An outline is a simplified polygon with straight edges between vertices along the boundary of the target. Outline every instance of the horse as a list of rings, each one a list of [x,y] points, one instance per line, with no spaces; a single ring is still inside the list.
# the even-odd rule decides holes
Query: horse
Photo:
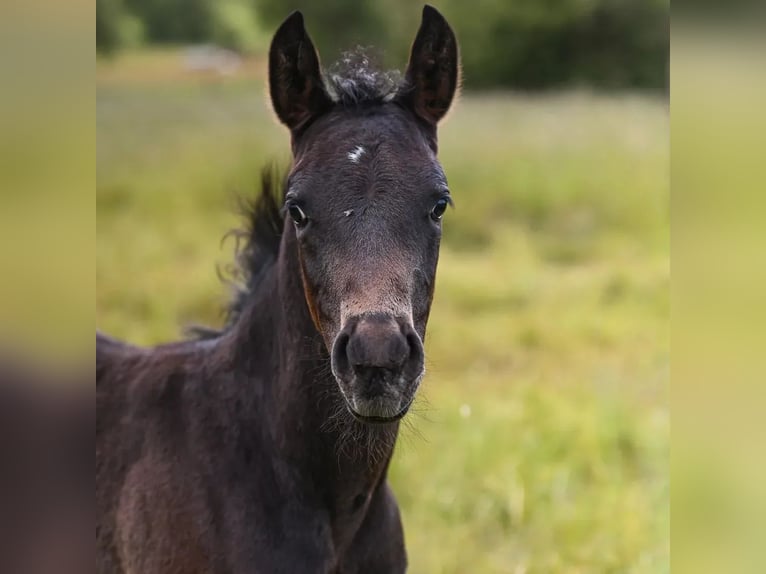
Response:
[[[96,333],[97,423],[96,439],[97,571],[103,573],[348,573],[405,572],[407,561],[401,516],[386,476],[402,418],[408,412],[424,374],[424,339],[433,296],[443,217],[452,201],[444,172],[437,158],[437,125],[450,108],[459,85],[458,44],[452,28],[436,9],[425,5],[404,75],[379,70],[365,55],[347,56],[324,73],[300,12],[291,13],[274,34],[268,54],[268,89],[276,118],[289,129],[293,161],[284,178],[274,168],[263,171],[261,194],[249,204],[244,240],[236,256],[243,276],[222,330],[205,329],[195,337],[150,348],[139,347]]]

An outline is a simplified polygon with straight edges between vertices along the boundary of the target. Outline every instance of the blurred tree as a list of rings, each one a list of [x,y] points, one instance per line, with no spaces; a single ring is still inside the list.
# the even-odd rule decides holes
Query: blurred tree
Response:
[[[255,0],[255,4],[263,20],[264,24],[272,29],[278,25],[294,10],[301,10],[306,18],[309,31],[326,64],[333,62],[343,51],[353,49],[358,45],[385,48],[389,40],[388,19],[383,11],[387,8],[386,2],[367,0],[293,0],[289,2],[282,0]]]
[[[599,87],[666,88],[668,79],[669,39],[669,0],[470,0],[432,0],[456,29],[460,41],[465,88],[509,87],[533,89],[583,84]],[[402,68],[418,25],[422,3],[404,0],[97,0],[97,47],[100,52],[110,52],[126,42],[126,36],[136,37],[140,28],[147,41],[158,43],[212,42],[241,51],[266,51],[270,34],[289,13],[296,9],[303,11],[310,32],[320,50],[325,64],[331,64],[344,50],[373,45],[384,54],[384,64]]]
[[[209,40],[212,36],[215,24],[215,10],[216,0],[125,0],[125,7],[143,22],[147,41],[158,43],[202,42]]]
[[[144,35],[143,24],[141,20],[129,12],[125,8],[123,0],[97,0],[96,19],[96,45],[97,53],[104,55],[111,55],[119,49],[134,47],[142,43]]]
[[[122,4],[122,0],[96,0],[96,46],[97,52],[104,54],[111,54],[121,47],[120,21],[124,12]]]
[[[246,53],[266,53],[270,38],[269,33],[262,28],[252,0],[218,0],[215,7],[216,10],[211,41],[220,46]]]
[[[508,86],[527,88],[542,88],[571,83],[584,83],[605,87],[661,87],[665,85],[669,45],[669,0],[475,0],[469,3],[458,0],[444,0],[441,4],[446,15],[454,24],[461,42],[465,81],[467,87]]]

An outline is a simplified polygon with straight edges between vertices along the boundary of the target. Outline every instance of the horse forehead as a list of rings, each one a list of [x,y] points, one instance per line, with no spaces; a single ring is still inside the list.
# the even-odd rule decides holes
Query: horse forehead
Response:
[[[395,185],[407,187],[409,183],[416,185],[421,180],[440,176],[440,167],[433,157],[429,155],[427,151],[404,146],[396,141],[377,138],[361,137],[356,139],[348,138],[336,144],[328,144],[316,154],[301,159],[296,167],[303,177],[312,181],[314,189],[331,188],[336,191],[340,188],[352,191],[368,190],[372,187]]]
[[[350,133],[343,137],[337,139],[333,148],[336,159],[355,164],[369,163],[375,160],[404,160],[410,158],[414,159],[424,155],[418,145],[406,134],[400,134],[369,130]]]
[[[310,144],[298,160],[296,169],[317,183],[319,187],[343,188],[350,191],[369,191],[371,187],[377,188],[395,186],[408,187],[425,183],[419,180],[427,179],[443,180],[443,175],[435,155],[415,125],[395,112],[360,115],[350,115],[329,120],[312,134]]]
[[[350,134],[338,140],[338,144],[333,147],[333,163],[344,171],[353,172],[357,170],[370,175],[387,176],[404,176],[409,172],[422,173],[425,168],[436,165],[435,158],[428,147],[411,134],[372,130],[366,130]]]
[[[391,201],[411,199],[416,190],[434,188],[444,185],[445,178],[440,164],[430,150],[408,149],[390,141],[376,144],[350,142],[339,150],[334,162],[335,170],[334,181],[340,184],[349,191],[363,196],[370,200],[384,196]]]
[[[383,150],[396,144],[401,148],[427,148],[427,144],[423,139],[416,124],[410,119],[402,115],[401,111],[384,107],[376,111],[347,112],[328,119],[324,126],[315,136],[317,143],[324,141],[345,150],[346,154],[352,151],[358,146],[364,147],[366,151]]]

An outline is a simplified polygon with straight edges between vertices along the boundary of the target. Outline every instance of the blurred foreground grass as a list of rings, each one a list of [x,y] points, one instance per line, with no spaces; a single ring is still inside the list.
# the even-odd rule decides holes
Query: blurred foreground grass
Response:
[[[547,573],[603,572],[660,573],[669,571],[668,446],[669,311],[668,114],[666,101],[646,95],[597,95],[575,92],[555,95],[467,94],[441,130],[441,155],[457,207],[445,217],[445,234],[427,345],[429,375],[391,470],[403,513],[413,573],[476,572]],[[288,162],[288,136],[271,118],[257,65],[227,80],[188,76],[177,71],[181,56],[165,53],[137,55],[98,65],[97,322],[99,329],[144,345],[177,337],[181,325],[192,322],[219,324],[227,293],[215,274],[215,266],[229,264],[233,245],[219,243],[225,232],[236,225],[234,193],[254,193],[259,170],[267,161]]]

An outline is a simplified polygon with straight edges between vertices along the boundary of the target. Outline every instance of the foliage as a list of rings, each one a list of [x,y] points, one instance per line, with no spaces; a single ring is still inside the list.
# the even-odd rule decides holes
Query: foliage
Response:
[[[98,51],[104,54],[113,54],[123,43],[120,31],[120,26],[122,18],[124,18],[124,8],[121,0],[97,0],[96,7],[96,44]]]
[[[303,0],[293,0],[287,3],[282,0],[255,0],[257,8],[262,15],[265,24],[274,29],[292,10],[301,10],[305,16],[310,33],[326,63],[336,60],[342,51],[352,49],[358,45],[384,47],[388,44],[389,37],[385,10],[386,6],[385,2],[375,2],[368,0],[333,0],[329,1]]]
[[[124,0],[126,9],[141,19],[145,27],[147,40],[151,42],[202,42],[212,37],[216,13],[215,8],[216,0]]]
[[[663,0],[456,0],[442,0],[436,3],[456,29],[461,43],[465,85],[469,88],[504,86],[539,88],[576,84],[610,87],[666,88],[669,51],[669,0]],[[384,62],[390,65],[402,66],[419,21],[421,4],[405,0],[296,0],[286,3],[282,0],[97,0],[97,47],[104,53],[120,47],[119,21],[127,13],[139,19],[146,33],[147,41],[157,43],[217,42],[239,50],[266,50],[262,29],[272,30],[294,9],[302,9],[311,33],[326,63],[334,61],[342,52],[358,45],[375,46],[385,53]]]
[[[463,46],[462,53],[466,83],[471,87],[494,86],[498,85],[537,88],[566,84],[583,84],[610,87],[658,87],[666,85],[667,62],[669,54],[669,4],[666,0],[516,0],[509,2],[502,0],[484,0],[468,3],[457,0],[445,0],[445,13],[454,21]]]
[[[103,54],[110,54],[119,49],[135,46],[139,37],[150,43],[159,44],[216,43],[220,46],[244,52],[265,51],[267,43],[260,28],[251,0],[97,0],[97,51]]]
[[[218,0],[212,35],[212,40],[219,46],[247,53],[264,53],[267,49],[269,39],[262,30],[255,11],[247,0]]]

